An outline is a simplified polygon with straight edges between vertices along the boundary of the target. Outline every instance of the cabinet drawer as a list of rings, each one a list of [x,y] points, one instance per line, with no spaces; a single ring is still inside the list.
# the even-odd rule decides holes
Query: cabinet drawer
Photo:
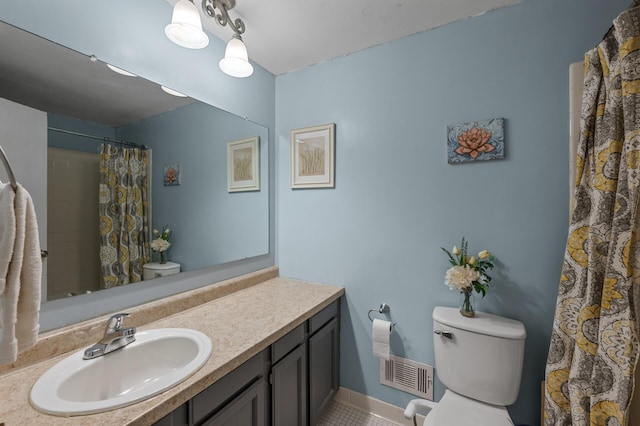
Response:
[[[309,334],[313,334],[317,331],[324,325],[329,322],[332,318],[336,317],[338,313],[338,308],[339,298],[321,311],[312,317],[309,321]]]
[[[291,351],[304,342],[305,336],[305,326],[306,325],[302,324],[284,336],[272,345],[272,357],[271,361],[273,365],[274,364]]]
[[[194,397],[192,401],[193,422],[195,425],[218,409],[224,404],[244,389],[255,381],[255,379],[263,375],[268,361],[268,349],[266,349],[249,360]]]

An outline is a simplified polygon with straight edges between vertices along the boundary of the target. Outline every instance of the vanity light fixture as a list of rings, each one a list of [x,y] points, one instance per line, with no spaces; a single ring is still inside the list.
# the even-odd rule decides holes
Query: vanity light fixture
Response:
[[[205,14],[215,19],[218,24],[224,27],[228,25],[234,32],[225,49],[225,57],[219,61],[219,68],[227,75],[241,78],[250,76],[253,72],[253,67],[248,60],[247,50],[240,36],[245,32],[245,24],[240,18],[232,19],[228,12],[235,7],[236,0],[202,0],[202,8]],[[189,0],[179,0],[174,9],[172,23],[165,28],[166,36],[175,43],[184,47],[195,48],[205,47],[206,45],[195,47],[183,43],[183,38],[179,39],[175,38],[174,30],[180,33],[183,27],[188,28],[191,32],[195,27],[206,37],[202,30],[200,18],[196,6]],[[176,20],[176,16],[180,16],[180,20]],[[180,5],[180,12],[176,11]],[[183,22],[189,22],[188,26]],[[173,26],[179,23],[180,26]]]

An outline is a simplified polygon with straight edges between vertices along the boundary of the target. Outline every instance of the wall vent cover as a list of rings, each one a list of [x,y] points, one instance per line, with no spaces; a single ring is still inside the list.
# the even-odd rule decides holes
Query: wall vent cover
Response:
[[[389,360],[380,359],[380,383],[409,393],[429,400],[433,400],[433,367],[429,365],[391,355]]]

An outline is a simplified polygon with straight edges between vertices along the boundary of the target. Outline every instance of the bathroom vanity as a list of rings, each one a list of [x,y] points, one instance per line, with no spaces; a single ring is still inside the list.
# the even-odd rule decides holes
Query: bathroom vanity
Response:
[[[161,394],[132,405],[101,413],[74,417],[58,417],[41,413],[29,405],[29,392],[34,383],[43,373],[73,352],[90,345],[103,330],[106,318],[101,318],[44,335],[32,352],[25,354],[21,365],[0,368],[0,392],[3,402],[0,408],[0,424],[94,425],[201,425],[224,424],[261,425],[314,424],[337,390],[339,373],[339,299],[345,293],[342,287],[310,283],[278,277],[277,267],[268,269],[133,308],[127,326],[136,326],[140,330],[177,327],[194,329],[207,335],[212,341],[212,355],[203,367],[186,380]]]
[[[281,426],[315,424],[338,390],[339,384],[339,302],[335,300],[327,307],[218,381],[157,422],[155,426],[220,425],[228,424],[252,426],[273,425]]]

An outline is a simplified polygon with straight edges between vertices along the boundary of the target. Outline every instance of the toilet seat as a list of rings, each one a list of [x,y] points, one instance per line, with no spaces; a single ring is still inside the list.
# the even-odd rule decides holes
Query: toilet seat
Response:
[[[426,417],[423,426],[513,426],[514,424],[511,419],[506,408],[482,403],[449,390],[446,390],[444,395],[436,407],[431,410]]]

